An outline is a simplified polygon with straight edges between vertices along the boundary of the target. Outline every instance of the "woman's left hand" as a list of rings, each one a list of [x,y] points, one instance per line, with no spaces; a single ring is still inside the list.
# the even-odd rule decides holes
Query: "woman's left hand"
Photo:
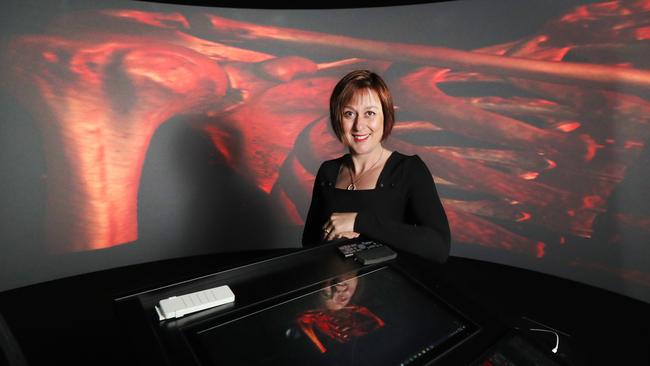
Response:
[[[326,241],[342,238],[355,238],[359,236],[359,233],[354,232],[354,226],[357,214],[356,212],[336,213],[336,212],[331,215],[329,220],[323,225],[323,236]]]

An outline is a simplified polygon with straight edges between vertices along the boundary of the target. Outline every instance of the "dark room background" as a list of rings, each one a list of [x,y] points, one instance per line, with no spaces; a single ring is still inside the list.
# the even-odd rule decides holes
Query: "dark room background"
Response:
[[[452,254],[532,269],[601,287],[650,302],[650,233],[648,137],[650,133],[649,1],[459,1],[365,9],[289,10],[215,8],[130,1],[10,1],[1,16],[0,151],[0,291],[81,273],[168,258],[244,250],[300,247],[300,236],[318,164],[345,152],[328,127],[327,103],[332,86],[348,71],[366,67],[383,75],[394,94],[398,119],[387,148],[421,156],[432,172],[452,226]]]

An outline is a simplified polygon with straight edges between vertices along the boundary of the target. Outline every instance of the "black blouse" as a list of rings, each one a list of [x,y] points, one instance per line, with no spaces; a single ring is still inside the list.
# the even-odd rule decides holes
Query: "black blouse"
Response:
[[[431,173],[418,155],[408,156],[395,151],[391,154],[378,178],[375,189],[350,191],[335,187],[340,165],[349,157],[345,155],[337,159],[326,161],[320,167],[315,180],[311,204],[306,220],[302,240],[303,246],[316,245],[323,241],[322,227],[333,212],[358,212],[353,230],[363,236],[434,261],[442,263],[448,258],[450,246],[450,232],[447,217],[438,195]]]

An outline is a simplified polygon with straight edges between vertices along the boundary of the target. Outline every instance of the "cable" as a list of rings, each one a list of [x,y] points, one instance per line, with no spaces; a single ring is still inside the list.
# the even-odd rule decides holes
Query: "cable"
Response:
[[[556,332],[551,330],[534,328],[530,328],[531,331],[537,331],[553,333],[556,337],[556,343],[555,347],[551,350],[553,354],[554,353],[557,353],[559,346],[559,336]]]

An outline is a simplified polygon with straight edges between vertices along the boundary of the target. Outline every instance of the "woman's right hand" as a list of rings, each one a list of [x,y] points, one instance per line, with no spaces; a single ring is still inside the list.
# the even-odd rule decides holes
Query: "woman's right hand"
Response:
[[[361,234],[353,231],[355,221],[357,214],[356,212],[347,212],[345,213],[333,213],[328,221],[323,226],[323,236],[324,240],[329,241],[342,238],[352,239],[357,237]]]

